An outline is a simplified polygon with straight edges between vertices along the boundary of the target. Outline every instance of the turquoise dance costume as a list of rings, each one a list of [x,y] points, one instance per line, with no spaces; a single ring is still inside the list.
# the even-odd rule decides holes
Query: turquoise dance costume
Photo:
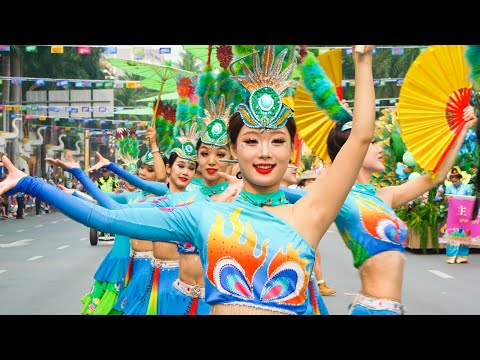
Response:
[[[335,221],[343,240],[352,253],[355,268],[359,268],[367,259],[381,252],[394,250],[404,253],[408,232],[406,225],[384,201],[377,196],[375,187],[371,184],[365,184],[355,183],[345,201]],[[356,298],[356,303],[351,308],[351,314],[356,314],[367,308],[370,312],[385,311],[390,314],[398,314],[403,312],[403,306],[396,302],[368,298],[362,295]],[[287,197],[294,202],[307,192],[303,190],[285,189]]]
[[[201,260],[205,271],[205,299],[208,304],[226,303],[257,307],[290,314],[304,314],[308,307],[307,289],[314,262],[315,251],[290,225],[274,215],[246,201],[241,197],[230,203],[200,202],[173,208],[107,210],[101,207],[75,198],[66,194],[49,184],[31,177],[21,178],[16,187],[7,193],[14,193],[21,191],[34,195],[58,208],[69,217],[85,225],[106,232],[114,232],[125,236],[154,241],[165,239],[179,243],[186,242],[199,249]]]

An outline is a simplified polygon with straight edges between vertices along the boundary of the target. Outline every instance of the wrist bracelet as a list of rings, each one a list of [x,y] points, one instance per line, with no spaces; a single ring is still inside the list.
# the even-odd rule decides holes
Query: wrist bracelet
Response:
[[[153,155],[153,153],[160,152],[160,151],[157,147],[156,149],[153,149],[150,151]]]

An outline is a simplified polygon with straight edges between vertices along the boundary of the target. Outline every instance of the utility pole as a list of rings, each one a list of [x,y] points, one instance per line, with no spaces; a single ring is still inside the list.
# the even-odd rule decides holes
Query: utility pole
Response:
[[[86,129],[84,131],[84,159],[85,167],[85,171],[86,173],[89,168],[90,150],[90,130]]]

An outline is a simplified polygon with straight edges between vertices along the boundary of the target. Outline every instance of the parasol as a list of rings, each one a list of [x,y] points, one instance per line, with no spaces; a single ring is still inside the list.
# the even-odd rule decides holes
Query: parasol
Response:
[[[336,124],[329,116],[325,110],[321,110],[317,105],[316,101],[312,97],[312,93],[306,89],[302,82],[297,87],[294,98],[295,121],[298,133],[305,143],[316,156],[322,160],[332,162],[327,151],[327,138],[330,131]],[[342,90],[342,64],[341,60],[342,54],[342,49],[333,49],[322,54],[317,58],[326,75],[333,83],[337,95],[341,100]]]
[[[435,176],[442,162],[457,138],[465,123],[462,117],[464,108],[470,104],[472,85],[469,79],[469,70],[465,57],[465,45],[435,45],[429,47],[415,59],[407,72],[399,95],[398,112],[401,134],[407,148],[417,163],[419,167]]]
[[[220,68],[220,64],[217,55],[216,50],[217,52],[218,45],[182,45],[182,48],[186,51],[190,53],[196,58],[202,61],[209,67],[214,68],[212,69]]]
[[[108,59],[109,63],[125,71],[146,78],[141,81],[142,86],[152,89],[158,90],[158,96],[161,100],[161,96],[166,85],[174,87],[167,92],[176,91],[176,84],[175,77],[179,74],[194,75],[194,73],[186,70],[165,65],[155,64],[145,62],[121,59]],[[152,116],[152,125],[155,126],[155,115],[160,101],[157,101]]]
[[[162,101],[173,100],[177,100],[179,97],[178,92],[173,92],[171,93],[165,93],[161,95],[161,99]],[[152,96],[150,97],[149,97],[137,100],[134,102],[154,102],[157,100],[157,96]]]

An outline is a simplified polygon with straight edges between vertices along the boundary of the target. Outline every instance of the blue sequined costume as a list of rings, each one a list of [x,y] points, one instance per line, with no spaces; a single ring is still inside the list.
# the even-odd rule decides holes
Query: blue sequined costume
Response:
[[[200,202],[173,208],[108,210],[96,205],[79,200],[40,180],[30,177],[23,177],[11,192],[22,191],[38,197],[43,201],[50,203],[74,220],[99,230],[147,240],[167,239],[174,242],[187,242],[199,249],[202,264],[205,270],[205,299],[208,304],[237,304],[256,307],[291,314],[303,314],[308,309],[307,289],[314,262],[315,251],[291,226],[276,216],[239,198],[230,203]]]

